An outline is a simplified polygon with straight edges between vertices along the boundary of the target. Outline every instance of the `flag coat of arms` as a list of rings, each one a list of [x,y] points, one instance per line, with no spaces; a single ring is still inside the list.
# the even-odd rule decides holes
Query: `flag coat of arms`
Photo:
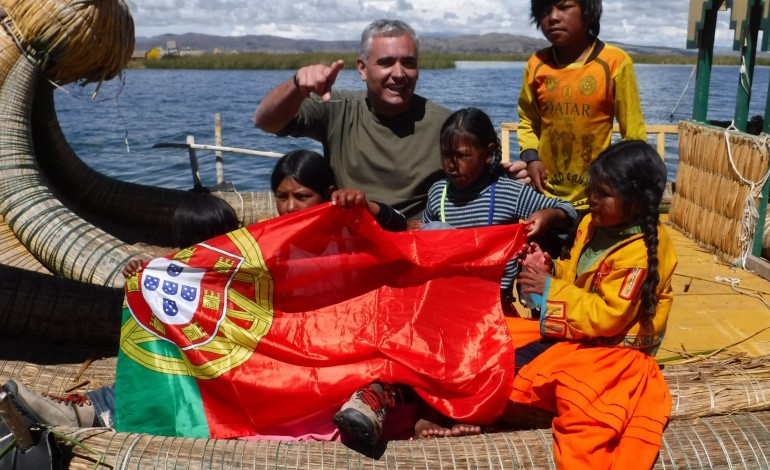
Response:
[[[116,430],[172,436],[223,438],[267,434],[277,426],[341,406],[356,389],[375,381],[407,385],[436,410],[455,419],[483,424],[494,421],[502,411],[513,384],[513,348],[498,300],[503,267],[526,239],[521,225],[438,231],[387,232],[363,209],[346,210],[326,204],[250,226],[149,262],[138,275],[128,278],[116,382]]]

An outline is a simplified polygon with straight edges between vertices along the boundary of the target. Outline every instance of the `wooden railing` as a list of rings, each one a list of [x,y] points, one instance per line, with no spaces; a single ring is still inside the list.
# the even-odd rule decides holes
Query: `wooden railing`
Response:
[[[648,134],[656,134],[656,145],[658,153],[665,159],[665,139],[667,134],[678,134],[678,125],[670,124],[666,125],[646,125],[646,130]],[[502,158],[504,162],[510,161],[510,144],[511,132],[516,132],[520,123],[508,122],[501,124],[501,142]],[[613,133],[619,133],[619,128],[616,123],[613,128]]]

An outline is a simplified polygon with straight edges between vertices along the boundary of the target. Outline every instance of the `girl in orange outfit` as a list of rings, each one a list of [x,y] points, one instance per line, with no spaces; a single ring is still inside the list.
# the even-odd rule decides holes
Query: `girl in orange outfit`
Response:
[[[555,262],[535,244],[531,245],[519,278],[525,294],[534,294],[542,313],[539,323],[541,338],[528,344],[516,344],[518,371],[511,396],[512,402],[534,406],[553,412],[554,454],[557,468],[632,469],[650,468],[654,463],[661,446],[661,436],[670,414],[671,396],[654,356],[663,338],[672,300],[671,280],[676,263],[676,257],[670,239],[660,225],[658,208],[666,181],[666,171],[662,159],[647,142],[630,140],[615,144],[606,149],[588,169],[590,214],[581,222],[569,259]]]

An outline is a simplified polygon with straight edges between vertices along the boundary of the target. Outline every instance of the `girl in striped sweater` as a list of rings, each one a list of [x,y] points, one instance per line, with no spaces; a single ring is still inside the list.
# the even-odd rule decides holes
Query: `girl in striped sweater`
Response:
[[[434,183],[428,193],[428,202],[422,218],[423,223],[440,222],[455,228],[467,228],[491,225],[526,223],[529,238],[557,237],[557,229],[566,229],[578,219],[573,205],[559,199],[542,195],[529,186],[507,177],[501,163],[501,145],[493,124],[487,114],[476,108],[463,108],[450,115],[441,127],[440,138],[441,162],[447,178]],[[501,298],[507,313],[514,314],[512,286],[518,272],[517,260],[512,260],[506,267],[501,284]]]

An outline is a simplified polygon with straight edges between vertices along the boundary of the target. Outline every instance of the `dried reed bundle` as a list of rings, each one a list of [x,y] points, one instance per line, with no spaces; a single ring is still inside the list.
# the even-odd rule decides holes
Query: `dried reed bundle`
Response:
[[[672,418],[679,420],[714,415],[730,414],[736,412],[770,410],[770,357],[766,356],[753,358],[741,356],[735,356],[724,359],[712,359],[664,367],[663,373],[673,397]]]
[[[715,416],[689,421],[672,421],[664,432],[661,450],[659,457],[653,468],[658,469],[685,468],[722,468],[763,469],[767,467],[770,456],[770,448],[767,444],[769,435],[770,411],[741,413],[723,416]]]
[[[69,279],[106,286],[122,287],[121,269],[130,258],[140,254],[139,243],[170,247],[171,217],[177,205],[190,196],[188,192],[124,183],[104,176],[92,170],[73,152],[62,133],[56,117],[51,86],[41,78],[41,73],[60,84],[76,80],[95,81],[114,77],[130,57],[133,47],[133,23],[123,0],[86,0],[72,1],[50,0],[0,0],[5,34],[0,34],[0,162],[0,213],[15,236],[27,250],[49,270]],[[272,195],[252,194],[248,195],[221,195],[237,209],[245,225],[274,215]],[[19,245],[15,243],[13,252],[3,252],[17,259],[32,257],[17,253]]]
[[[49,344],[78,343],[116,348],[120,333],[120,324],[124,293],[122,289],[112,288],[80,282],[0,264],[0,330],[6,335],[12,335],[16,338],[29,338]]]
[[[673,397],[672,419],[678,420],[746,411],[759,411],[770,410],[770,357],[751,358],[740,356],[725,358],[713,358],[686,363],[665,366],[663,373]],[[54,395],[70,393],[74,384],[79,381],[85,384],[76,391],[83,392],[114,382],[116,361],[116,345],[102,342],[91,346],[55,345],[42,340],[8,340],[0,344],[0,358],[15,358],[11,360],[0,359],[0,383],[12,377],[29,385],[36,390]],[[90,360],[83,366],[85,358]]]
[[[214,194],[229,203],[235,210],[244,226],[273,218],[278,215],[276,208],[274,196],[272,192],[216,192]]]
[[[696,241],[698,245],[708,250],[729,263],[733,263],[740,254],[739,237],[740,225],[733,220],[727,219],[711,210],[697,205],[675,193],[672,198],[671,209],[669,213],[669,223],[689,237]],[[676,213],[672,216],[672,211]]]
[[[760,182],[768,167],[768,154],[762,141],[753,136],[732,132],[726,140],[724,129],[691,122],[681,122],[679,128],[679,165],[677,169],[676,192],[673,196],[669,212],[669,223],[692,238],[700,245],[716,254],[725,261],[733,263],[741,256],[746,242],[741,240],[743,226],[747,223],[745,219],[746,202],[751,198],[751,186],[741,179]]]
[[[6,13],[6,34],[12,34],[19,46],[40,64],[41,69],[49,79],[61,84],[82,80],[86,82],[98,82],[115,77],[130,59],[134,48],[134,24],[127,4],[122,0],[1,0],[0,5]]]
[[[96,455],[76,446],[69,469],[88,470],[99,468],[130,468],[140,470],[162,468],[183,468],[191,470],[272,468],[277,469],[365,469],[416,468],[435,469],[555,469],[552,454],[553,439],[549,430],[530,430],[492,433],[475,436],[408,441],[391,441],[378,460],[366,457],[336,442],[293,442],[186,439],[121,433],[103,429],[64,430],[68,436],[95,450]],[[767,444],[770,412],[756,412],[704,418],[691,422],[682,421],[672,422],[665,431],[660,456],[652,469],[681,468],[726,468],[765,469],[770,458],[770,448]],[[100,458],[103,466],[93,465]]]
[[[120,270],[136,253],[125,244],[78,218],[53,195],[36,162],[36,150],[32,135],[32,107],[37,88],[39,73],[38,66],[21,57],[8,73],[0,88],[0,145],[0,212],[18,238],[47,268],[68,278],[104,285],[115,286],[122,285],[123,279]]]
[[[50,274],[50,271],[45,268],[26,248],[18,239],[7,224],[2,216],[0,216],[0,251],[3,265],[20,269],[39,273]]]
[[[61,130],[55,112],[52,87],[40,79],[36,65],[21,57],[8,74],[9,79],[0,88],[0,121],[0,159],[0,213],[16,236],[28,250],[50,270],[69,279],[101,285],[121,287],[123,280],[120,270],[130,258],[142,254],[132,244],[139,242],[168,247],[173,246],[170,227],[173,212],[180,202],[192,196],[189,192],[122,182],[93,171],[72,151]],[[246,225],[275,215],[273,196],[265,193],[221,196],[230,201]]]

